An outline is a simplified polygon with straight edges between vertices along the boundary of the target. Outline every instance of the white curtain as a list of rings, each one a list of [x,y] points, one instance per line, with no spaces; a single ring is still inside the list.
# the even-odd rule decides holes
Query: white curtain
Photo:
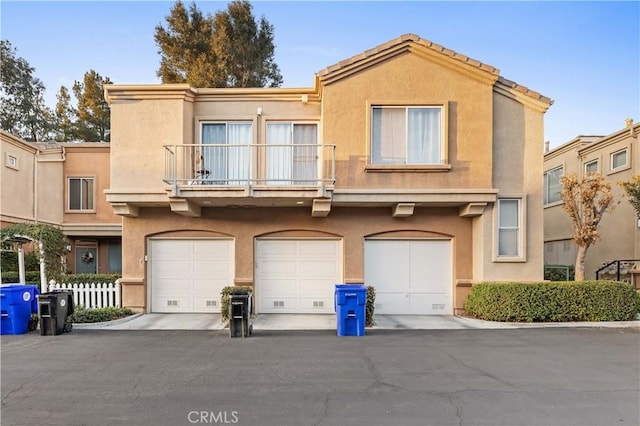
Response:
[[[408,136],[407,141],[408,149],[407,164],[441,164],[442,160],[440,127],[441,119],[441,112],[439,108],[410,108],[408,111]]]
[[[226,184],[237,185],[246,184],[251,175],[251,170],[249,146],[252,142],[252,123],[207,123],[202,126],[202,144],[229,145],[243,145],[241,146],[224,146],[202,147],[202,168],[206,170],[211,181],[216,184]]]
[[[317,178],[318,172],[317,167],[318,147],[313,145],[317,145],[317,126],[314,124],[293,124],[293,145],[308,145],[306,146],[293,147],[293,177],[298,184],[313,184],[317,183]]]
[[[280,185],[284,185],[291,184],[292,172],[292,153],[290,145],[292,145],[292,136],[291,123],[267,123],[267,129],[266,142],[268,146],[266,155],[267,159],[266,176],[267,184]]]
[[[441,108],[423,108],[373,107],[372,112],[372,164],[441,164],[443,160],[442,155]]]

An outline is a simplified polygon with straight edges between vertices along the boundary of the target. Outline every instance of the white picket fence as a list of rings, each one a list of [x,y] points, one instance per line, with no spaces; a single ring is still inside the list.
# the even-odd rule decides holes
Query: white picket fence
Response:
[[[115,283],[96,283],[74,284],[57,283],[54,279],[49,282],[49,291],[60,289],[69,289],[73,291],[74,304],[83,306],[87,308],[117,307],[121,307],[121,288],[119,280],[116,280]]]

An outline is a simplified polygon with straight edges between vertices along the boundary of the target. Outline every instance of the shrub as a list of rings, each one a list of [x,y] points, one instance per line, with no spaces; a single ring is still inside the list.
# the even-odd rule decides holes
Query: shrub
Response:
[[[128,308],[114,307],[96,308],[88,309],[81,306],[76,306],[73,313],[68,318],[69,322],[76,323],[90,323],[110,321],[126,317],[134,313]]]
[[[367,286],[366,312],[366,320],[365,325],[368,327],[372,327],[374,324],[374,320],[373,320],[375,308],[375,300],[376,294],[374,286]]]
[[[581,282],[520,283],[482,283],[474,286],[464,304],[465,311],[470,316],[486,320],[512,322],[550,322],[573,321],[622,321],[635,319],[638,308],[636,293],[630,284],[616,281],[583,281]]]
[[[122,276],[119,274],[66,274],[61,277],[60,282],[66,284],[75,284],[98,283],[116,283],[114,282]]]
[[[242,286],[225,286],[221,291],[221,304],[220,302],[222,322],[225,322],[229,320],[229,296],[233,293],[240,293],[245,294],[246,292],[253,291],[252,287]]]
[[[575,267],[572,265],[544,265],[544,279],[550,281],[573,281],[575,278]],[[567,276],[567,271],[568,273],[568,279]]]
[[[2,272],[1,276],[1,280],[3,284],[8,283],[19,283],[19,271],[8,271],[6,272]],[[25,271],[25,280],[27,284],[40,284],[40,271]]]
[[[636,314],[640,314],[640,290],[637,290],[636,293]]]

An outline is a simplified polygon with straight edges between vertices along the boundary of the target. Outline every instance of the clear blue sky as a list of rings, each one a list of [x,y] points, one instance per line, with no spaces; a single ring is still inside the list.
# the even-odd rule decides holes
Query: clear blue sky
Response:
[[[501,75],[552,98],[555,103],[545,115],[545,138],[555,147],[578,135],[609,134],[623,128],[625,117],[640,121],[640,2],[460,2],[456,1],[366,2],[254,1],[253,5],[256,18],[264,15],[275,28],[276,59],[284,79],[284,87],[312,87],[314,73],[335,63],[406,33],[412,33],[500,69]],[[70,87],[91,68],[118,84],[156,83],[159,57],[153,37],[155,26],[164,22],[174,1],[45,2],[1,0],[1,19],[0,36],[18,49],[18,55],[29,62],[47,88],[46,101],[53,108],[55,95],[61,85]],[[197,1],[198,8],[206,14],[225,9],[227,2]]]

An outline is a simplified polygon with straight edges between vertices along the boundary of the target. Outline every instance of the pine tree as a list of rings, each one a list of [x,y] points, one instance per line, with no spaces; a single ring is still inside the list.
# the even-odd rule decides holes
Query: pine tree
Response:
[[[229,4],[227,10],[216,13],[215,17],[204,16],[193,2],[187,10],[182,2],[178,0],[167,17],[167,30],[161,25],[156,26],[155,39],[161,58],[160,67],[157,72],[163,83],[187,83],[195,87],[279,87],[282,83],[282,77],[278,67],[274,60],[273,28],[263,15],[258,24],[253,16],[251,4],[247,1],[234,1]]]
[[[73,93],[78,101],[77,108],[77,136],[84,141],[109,141],[110,135],[110,109],[104,97],[103,85],[112,83],[108,77],[103,77],[94,70],[90,70],[84,74],[83,82],[75,82],[73,88]]]
[[[74,110],[71,105],[71,96],[67,88],[63,84],[60,88],[56,96],[57,100],[55,111],[55,126],[54,130],[56,134],[55,141],[64,142],[72,140],[76,137],[75,118]]]

